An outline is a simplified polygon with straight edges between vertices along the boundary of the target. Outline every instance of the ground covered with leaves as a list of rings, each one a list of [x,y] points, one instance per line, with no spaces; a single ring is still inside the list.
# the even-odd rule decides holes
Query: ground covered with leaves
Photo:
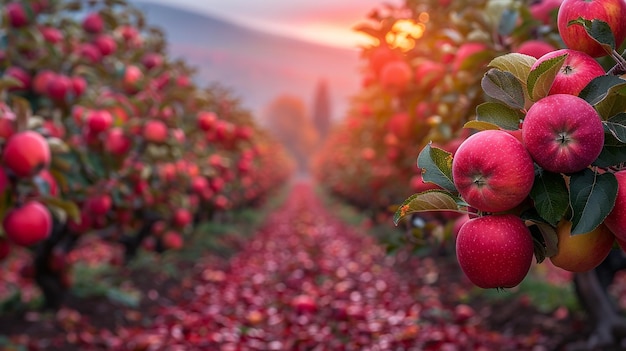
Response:
[[[336,206],[322,201],[309,183],[301,182],[293,186],[286,201],[263,220],[263,225],[251,233],[237,235],[228,231],[213,237],[213,248],[191,256],[167,255],[160,257],[144,255],[131,266],[121,268],[111,264],[116,260],[116,248],[92,241],[76,258],[74,288],[63,309],[55,312],[37,312],[23,303],[38,293],[21,278],[18,258],[2,265],[0,296],[4,301],[0,322],[0,347],[11,350],[425,350],[567,350],[566,345],[583,340],[588,332],[588,327],[574,297],[569,277],[545,263],[536,267],[520,287],[507,291],[484,291],[474,288],[462,275],[452,255],[414,255],[401,250],[389,256],[365,227],[340,220]],[[21,286],[19,294],[11,293],[10,287]],[[624,295],[618,285],[613,292],[618,296]]]

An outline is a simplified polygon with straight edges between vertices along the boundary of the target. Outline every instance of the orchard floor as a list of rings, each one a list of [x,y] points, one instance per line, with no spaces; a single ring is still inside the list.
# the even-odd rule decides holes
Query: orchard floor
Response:
[[[383,248],[362,227],[346,224],[337,218],[334,208],[323,202],[308,182],[296,182],[284,203],[265,219],[264,225],[229,258],[209,255],[194,263],[178,263],[177,274],[165,274],[164,270],[141,268],[120,270],[120,281],[131,281],[139,297],[137,306],[130,306],[104,296],[84,298],[68,298],[66,306],[56,313],[16,312],[0,314],[0,349],[17,350],[370,350],[567,350],[564,345],[583,340],[587,332],[585,321],[580,311],[572,311],[558,301],[542,307],[541,303],[553,296],[512,291],[480,293],[464,278],[452,256],[416,256],[401,252],[394,255],[386,255]],[[570,284],[565,280],[554,284]]]

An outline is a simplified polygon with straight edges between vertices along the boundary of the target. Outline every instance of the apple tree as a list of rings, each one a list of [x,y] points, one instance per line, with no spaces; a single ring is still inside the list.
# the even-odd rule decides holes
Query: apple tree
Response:
[[[624,224],[626,141],[624,137],[626,110],[626,65],[624,40],[626,36],[626,2],[605,0],[590,1],[564,0],[558,10],[556,25],[566,48],[550,51],[537,58],[521,53],[509,53],[493,58],[480,82],[487,101],[477,106],[475,118],[464,125],[472,134],[463,141],[454,154],[429,142],[416,158],[425,181],[438,185],[440,189],[423,191],[408,198],[399,208],[394,217],[397,224],[410,213],[437,211],[457,211],[467,216],[456,237],[456,254],[461,268],[470,281],[482,288],[507,288],[516,286],[526,277],[534,257],[539,264],[547,258],[556,266],[577,274],[575,280],[582,300],[596,322],[595,331],[589,342],[592,347],[612,345],[624,337],[616,326],[625,323],[607,301],[606,286],[601,286],[593,272],[605,259],[615,246],[625,250]]]
[[[83,239],[94,236],[123,246],[126,261],[130,260],[141,247],[159,251],[181,248],[199,220],[212,220],[219,214],[238,207],[252,206],[290,175],[291,162],[279,145],[256,126],[250,114],[230,92],[218,85],[201,88],[193,83],[194,70],[183,61],[167,58],[164,35],[158,28],[148,26],[142,13],[124,1],[97,2],[32,0],[26,1],[3,1],[2,41],[0,67],[0,132],[2,161],[0,169],[2,233],[0,237],[0,252],[4,258],[12,248],[24,247],[33,253],[32,267],[26,269],[42,290],[47,307],[58,308],[71,282],[69,254]]]

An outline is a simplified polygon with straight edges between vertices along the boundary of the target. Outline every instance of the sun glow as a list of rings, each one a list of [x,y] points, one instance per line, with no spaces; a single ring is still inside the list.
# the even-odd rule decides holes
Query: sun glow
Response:
[[[426,30],[426,24],[429,20],[429,13],[423,12],[418,15],[418,22],[416,22],[412,19],[402,19],[395,22],[391,30],[387,34],[385,39],[390,46],[394,48],[399,48],[403,51],[408,51],[414,48],[416,44],[416,40],[420,39],[424,34]]]

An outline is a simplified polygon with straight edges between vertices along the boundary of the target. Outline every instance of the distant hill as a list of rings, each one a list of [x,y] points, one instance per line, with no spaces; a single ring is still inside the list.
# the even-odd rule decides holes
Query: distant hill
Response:
[[[259,116],[264,108],[277,96],[286,93],[298,96],[307,104],[311,104],[317,82],[321,79],[327,80],[331,97],[332,114],[334,119],[341,119],[346,111],[348,98],[356,93],[359,85],[358,64],[358,51],[333,47],[266,33],[234,24],[222,19],[158,4],[141,1],[131,2],[145,13],[149,24],[160,28],[165,32],[169,47],[169,52],[173,57],[182,58],[200,71],[196,82],[201,85],[217,81],[229,88],[242,100],[244,106],[252,110],[255,116]]]

